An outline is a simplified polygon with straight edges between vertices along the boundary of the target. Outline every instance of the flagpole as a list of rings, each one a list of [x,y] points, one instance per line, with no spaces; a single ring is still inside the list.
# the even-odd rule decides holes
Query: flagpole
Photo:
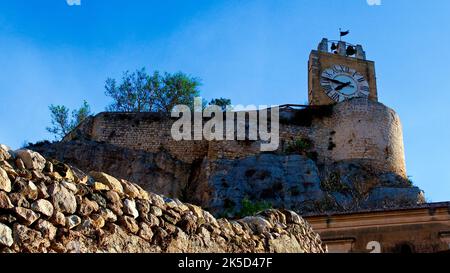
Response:
[[[342,32],[341,28],[339,28],[340,37],[340,41],[342,41],[342,34],[341,36]]]

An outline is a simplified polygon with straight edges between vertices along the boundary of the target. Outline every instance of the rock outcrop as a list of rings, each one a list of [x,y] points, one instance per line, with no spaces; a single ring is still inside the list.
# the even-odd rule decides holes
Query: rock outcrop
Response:
[[[140,186],[101,172],[92,172],[88,175],[61,162],[47,160],[36,152],[25,150],[13,152],[3,145],[0,148],[0,252],[54,252],[58,253],[71,252],[81,253],[114,252],[139,253],[146,252],[186,252],[193,253],[204,252],[251,253],[280,252],[295,252],[320,253],[324,252],[320,238],[304,220],[294,212],[286,210],[269,210],[238,220],[217,219],[199,207],[145,191]]]
[[[339,212],[413,206],[425,202],[423,192],[405,179],[392,173],[376,173],[370,167],[370,163],[343,161],[327,165],[320,165],[305,154],[261,154],[238,159],[210,159],[206,157],[200,162],[189,164],[176,159],[166,152],[152,153],[120,147],[111,144],[85,140],[76,140],[32,147],[50,158],[72,164],[86,172],[93,170],[102,170],[120,178],[136,182],[144,189],[195,204],[207,209],[216,216],[235,216],[242,208],[243,200],[258,202],[262,200],[274,208],[293,210],[301,214],[320,214],[330,212]]]

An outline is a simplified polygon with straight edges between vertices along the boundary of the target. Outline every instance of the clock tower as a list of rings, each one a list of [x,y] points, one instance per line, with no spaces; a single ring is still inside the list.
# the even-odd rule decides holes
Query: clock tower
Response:
[[[354,98],[366,98],[373,101],[378,101],[375,70],[375,66],[373,61],[366,60],[366,55],[361,45],[352,45],[343,41],[330,41],[324,38],[319,45],[317,50],[313,50],[310,55],[308,65],[308,96],[310,105],[327,105],[342,102]]]

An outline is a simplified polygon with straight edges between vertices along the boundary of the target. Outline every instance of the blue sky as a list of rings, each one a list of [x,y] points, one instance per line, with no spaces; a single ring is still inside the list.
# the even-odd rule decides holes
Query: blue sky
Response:
[[[49,124],[48,104],[63,104],[73,108],[80,106],[85,98],[96,112],[101,112],[110,101],[104,94],[104,82],[107,77],[120,77],[123,71],[146,67],[149,71],[156,70],[172,72],[182,71],[203,80],[202,93],[205,98],[228,97],[236,104],[268,104],[305,103],[307,99],[307,60],[310,52],[323,37],[338,38],[338,28],[350,29],[349,42],[363,44],[369,59],[375,60],[380,101],[399,112],[403,124],[408,173],[416,184],[422,188],[430,201],[450,200],[450,66],[450,0],[382,0],[381,6],[369,6],[366,0],[229,0],[225,1],[215,0],[81,0],[81,6],[68,6],[65,0],[2,0],[0,5],[0,119],[2,124],[0,132],[0,142],[18,149],[25,140],[31,142],[53,138],[44,130]]]

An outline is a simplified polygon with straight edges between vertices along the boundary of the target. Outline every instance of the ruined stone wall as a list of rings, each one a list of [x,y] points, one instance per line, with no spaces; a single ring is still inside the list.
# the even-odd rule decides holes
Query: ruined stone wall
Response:
[[[374,171],[387,172],[393,172],[406,178],[406,172],[402,131],[400,120],[397,114],[391,109],[380,103],[364,99],[354,99],[332,107],[329,115],[311,117],[310,124],[295,123],[296,119],[280,124],[280,146],[276,153],[282,153],[288,145],[297,139],[307,138],[312,141],[314,149],[318,156],[318,163],[328,164],[340,161],[353,160],[360,160],[367,161]],[[183,162],[192,163],[196,160],[201,160],[206,157],[211,160],[224,158],[233,159],[259,154],[261,142],[257,141],[174,141],[171,136],[171,128],[174,120],[162,114],[150,113],[100,113],[66,137],[66,141],[81,135],[90,139],[123,147],[155,153],[164,150]]]
[[[178,159],[187,163],[192,163],[195,159],[202,158],[207,155],[208,145],[208,141],[193,141],[189,143],[176,141],[171,138],[171,129],[172,125],[175,120],[164,114],[156,113],[100,113],[91,120],[87,122],[90,125],[78,127],[81,132],[73,132],[67,136],[64,140],[70,140],[81,134],[92,140],[109,143],[121,147],[155,153],[165,150]]]

